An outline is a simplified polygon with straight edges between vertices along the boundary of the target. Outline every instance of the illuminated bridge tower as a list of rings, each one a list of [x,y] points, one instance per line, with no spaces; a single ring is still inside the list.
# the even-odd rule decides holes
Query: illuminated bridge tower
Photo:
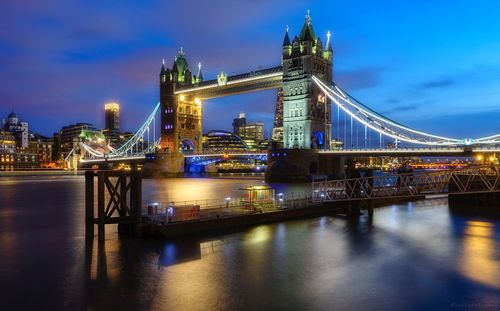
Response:
[[[195,86],[203,80],[201,69],[201,64],[198,65],[198,71],[197,75],[193,75],[189,68],[183,49],[181,48],[175,59],[172,69],[166,69],[163,62],[160,74],[161,139],[161,145],[162,151],[172,154],[189,153],[194,153],[201,152],[202,144],[202,113],[201,101],[193,97],[175,94],[176,89],[180,87]]]
[[[287,28],[282,48],[283,68],[283,144],[285,149],[328,149],[330,144],[331,120],[331,103],[314,84],[312,78],[313,74],[330,86],[332,82],[332,65],[333,51],[330,40],[329,33],[325,51],[320,38],[316,36],[311,21],[309,11],[299,37],[295,36],[294,41],[290,41]]]

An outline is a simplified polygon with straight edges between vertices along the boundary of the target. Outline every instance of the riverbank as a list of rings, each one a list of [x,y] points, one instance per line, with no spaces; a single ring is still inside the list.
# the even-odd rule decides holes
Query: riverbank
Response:
[[[74,176],[75,174],[73,170],[29,170],[25,171],[0,171],[0,177],[26,177],[47,176]],[[79,175],[83,176],[85,171],[79,170],[76,175],[81,176]]]

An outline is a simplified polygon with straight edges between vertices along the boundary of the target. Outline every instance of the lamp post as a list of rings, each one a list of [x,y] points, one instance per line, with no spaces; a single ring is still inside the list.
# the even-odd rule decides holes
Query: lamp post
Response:
[[[280,208],[283,208],[283,204],[284,200],[283,197],[283,193],[279,193],[278,195],[278,199]]]

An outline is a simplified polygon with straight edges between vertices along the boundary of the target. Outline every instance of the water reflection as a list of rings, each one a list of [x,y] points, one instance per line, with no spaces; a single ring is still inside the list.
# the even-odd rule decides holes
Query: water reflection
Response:
[[[476,220],[465,222],[463,245],[461,253],[460,270],[465,276],[477,282],[496,288],[500,288],[500,252],[498,248],[498,242],[494,239],[496,227],[494,223],[482,220]]]
[[[170,242],[166,243],[161,252],[159,257],[158,262],[159,267],[166,267],[190,261],[197,260],[201,259],[201,246],[199,241],[190,239],[192,240],[184,240],[181,242]]]
[[[60,179],[44,183],[24,182],[5,185],[0,192],[0,281],[0,310],[24,309],[71,310],[153,310],[157,309],[180,310],[289,310],[378,309],[401,310],[413,306],[431,309],[448,309],[451,302],[470,303],[500,303],[500,289],[498,277],[500,252],[500,222],[459,218],[449,213],[446,200],[431,200],[396,205],[376,210],[371,225],[364,216],[356,221],[326,216],[264,225],[220,235],[172,240],[119,238],[113,227],[107,228],[105,244],[98,245],[97,240],[85,240],[83,229],[83,179]],[[183,193],[185,187],[191,187],[193,180],[148,180],[143,187],[151,197],[158,188],[161,197],[175,198],[176,193]],[[225,196],[224,189],[238,189],[261,182],[253,180],[206,180],[200,181],[196,189],[217,196]],[[287,191],[297,191],[296,184]]]

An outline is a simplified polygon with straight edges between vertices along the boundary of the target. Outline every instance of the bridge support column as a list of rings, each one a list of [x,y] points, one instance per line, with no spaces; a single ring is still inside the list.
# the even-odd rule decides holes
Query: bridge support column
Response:
[[[449,193],[448,198],[449,209],[453,212],[473,216],[480,216],[500,218],[500,179],[498,175],[500,172],[497,167],[495,170],[496,174],[484,174],[481,178],[472,176],[466,174],[460,175],[457,174],[449,183],[448,188]],[[469,191],[467,192],[460,191],[459,185],[467,185]],[[492,187],[494,191],[489,190],[485,187],[487,182]]]
[[[361,214],[360,209],[360,201],[349,201],[348,204],[348,214],[349,218],[354,219],[358,219]]]
[[[184,173],[185,162],[184,155],[181,153],[156,152],[154,160],[147,162],[143,167],[143,172],[144,176],[165,177],[181,177]]]
[[[266,172],[266,180],[270,181],[289,182],[300,182],[313,180],[313,176],[320,176],[324,178],[337,178],[346,176],[344,166],[345,157],[329,154],[321,154],[319,150],[309,149],[280,149],[268,152],[268,164]]]
[[[450,193],[448,196],[449,209],[453,212],[465,215],[476,216],[480,216],[500,218],[500,192],[489,192],[487,193],[466,193],[462,194],[458,193]]]

